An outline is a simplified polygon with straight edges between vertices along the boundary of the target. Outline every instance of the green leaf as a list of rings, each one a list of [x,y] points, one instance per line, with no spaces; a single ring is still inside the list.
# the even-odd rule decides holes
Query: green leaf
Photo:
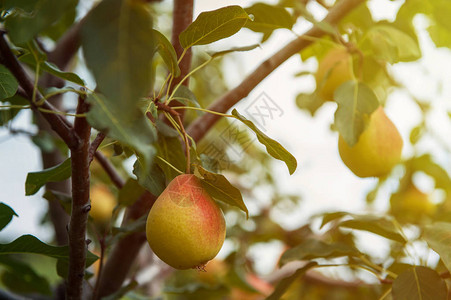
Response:
[[[375,94],[367,85],[353,81],[348,81],[339,86],[335,92],[334,98],[338,104],[338,107],[335,113],[335,124],[339,132],[348,145],[352,146],[356,144],[359,138],[361,133],[365,130],[366,124],[370,117],[371,113],[375,111],[379,106],[379,102]]]
[[[182,147],[181,143],[179,139],[175,137],[168,137],[163,135],[159,135],[157,146],[158,155],[162,158],[180,171],[184,172],[186,167],[186,158],[184,153]],[[175,170],[165,162],[160,159],[156,159],[156,162],[163,171],[168,181],[171,181],[177,176],[181,174]]]
[[[230,36],[234,34],[240,30],[250,18],[243,8],[239,6],[228,6],[213,11],[203,12],[199,15],[193,23],[189,25],[187,29],[180,34],[179,38],[181,46],[186,49],[195,45],[202,45],[211,43]]]
[[[5,26],[13,43],[18,44],[25,44],[42,31],[48,28],[60,19],[62,15],[74,5],[74,1],[70,0],[41,0],[37,1],[30,1],[34,4],[32,13],[19,9],[15,9],[6,19]],[[30,3],[19,1],[18,4],[20,9],[24,6],[28,10],[32,7]],[[14,2],[8,7],[17,7]]]
[[[0,202],[0,231],[8,225],[14,216],[18,217],[18,216],[12,208],[2,202]]]
[[[432,157],[428,154],[425,154],[418,157],[413,158],[410,162],[411,168],[416,171],[421,171],[434,178],[435,182],[436,188],[440,188],[446,190],[451,189],[451,179],[448,174],[446,170],[444,170],[442,166],[433,161]]]
[[[245,23],[245,27],[250,29],[255,32],[261,32],[267,35],[266,39],[271,35],[274,30],[282,28],[291,29],[294,23],[293,19],[288,11],[284,7],[265,4],[266,3],[256,3],[251,6],[244,9],[248,14],[253,16],[253,21]]]
[[[108,103],[103,95],[99,94],[92,94],[88,96],[87,101],[91,104],[91,108],[86,117],[90,124],[99,131],[106,132],[108,136],[119,141],[124,144],[136,150],[139,155],[143,160],[143,164],[146,166],[143,170],[144,174],[148,172],[152,163],[156,151],[153,144],[156,139],[156,132],[154,127],[150,125],[143,113],[135,107],[133,115],[124,116],[121,110],[112,103]]]
[[[71,213],[71,210],[72,198],[70,194],[68,194],[54,190],[46,190],[42,197],[47,200],[52,202],[53,201],[57,201],[68,215],[72,214]]]
[[[431,25],[428,27],[428,31],[433,41],[437,47],[451,47],[451,33],[450,35],[451,27],[451,22],[448,17],[451,12],[451,2],[444,0],[440,0],[438,1],[430,1],[433,6],[431,15],[429,16]]]
[[[244,52],[253,50],[258,47],[260,47],[260,45],[259,44],[255,44],[253,45],[238,47],[234,47],[230,49],[224,50],[221,51],[208,53],[212,58],[214,58],[225,55],[230,53],[237,52]]]
[[[119,204],[126,206],[129,206],[136,202],[140,196],[144,193],[145,189],[134,179],[133,178],[129,178],[125,184],[119,191],[118,200]]]
[[[276,159],[280,160],[285,162],[289,170],[289,174],[293,174],[297,167],[297,162],[294,156],[289,152],[281,145],[276,141],[272,139],[267,136],[254,125],[251,121],[246,119],[245,117],[238,113],[237,109],[233,109],[232,114],[236,118],[242,122],[250,128],[256,134],[259,141],[265,146],[268,153],[269,154]]]
[[[200,107],[196,97],[192,91],[187,87],[183,85],[181,85],[175,92],[173,97],[178,101],[182,103],[188,107],[190,102],[194,107]]]
[[[400,274],[394,281],[392,287],[392,295],[394,300],[402,300],[406,299],[411,300],[446,300],[448,291],[445,282],[436,271],[426,267],[421,266],[417,266]]]
[[[172,45],[168,39],[160,32],[156,30],[152,30],[155,37],[157,45],[157,51],[160,55],[171,73],[176,77],[180,76],[181,71],[177,62],[177,55]]]
[[[273,293],[266,298],[266,300],[277,300],[281,298],[288,289],[292,283],[307,272],[311,268],[316,266],[318,264],[315,262],[310,262],[303,266],[304,267],[298,269],[291,275],[282,279],[282,280],[278,282]]]
[[[52,246],[44,243],[35,237],[31,235],[23,235],[18,238],[12,242],[7,244],[0,244],[0,255],[7,254],[28,253],[35,254],[39,254],[58,259],[64,261],[69,261],[69,250],[68,246]],[[86,260],[86,266],[88,267],[99,258],[88,250]]]
[[[152,18],[148,5],[145,1],[125,0],[104,0],[90,12],[82,28],[82,44],[85,58],[88,66],[92,71],[97,83],[97,89],[103,93],[110,104],[115,106],[124,118],[133,116],[140,98],[147,96],[153,79],[152,70],[152,60],[156,50],[155,37],[152,27]]]
[[[392,26],[386,25],[376,25],[369,29],[362,43],[362,50],[367,50],[373,52],[375,57],[386,61],[392,64],[399,62],[407,62],[416,60],[421,57],[421,51],[417,42],[412,37],[400,30]]]
[[[36,55],[40,64],[40,68],[41,70],[60,78],[64,80],[72,82],[84,87],[85,83],[77,74],[70,72],[61,71],[57,66],[45,60],[47,59],[46,54],[41,52],[36,54],[36,49],[29,47],[28,49],[31,51],[35,51],[35,55]],[[36,68],[37,62],[35,58],[32,53],[27,53],[20,56],[19,59],[20,61],[25,63],[34,68]]]
[[[450,253],[451,245],[451,223],[445,222],[437,222],[426,226],[423,235],[423,237],[431,248],[440,255],[440,258],[446,266],[448,270],[451,270],[451,251]]]
[[[0,65],[0,101],[10,97],[14,96],[18,88],[18,83],[16,79],[10,71],[4,65]]]
[[[354,216],[354,219],[341,222],[339,225],[341,227],[366,231],[373,233],[391,240],[399,242],[403,244],[407,242],[393,223],[393,222],[387,219],[373,216]]]
[[[327,243],[323,241],[315,239],[307,239],[300,244],[295,247],[288,250],[284,252],[280,260],[280,265],[283,265],[291,261],[304,260],[309,260],[319,258],[327,258],[325,259],[341,257],[347,256],[356,257],[362,256],[361,255],[360,251],[354,247],[341,242],[331,243]]]
[[[133,172],[137,177],[139,184],[146,189],[155,196],[159,196],[166,186],[165,181],[165,177],[163,171],[159,167],[159,166],[155,164],[151,167],[149,172],[143,174],[143,168],[141,163],[139,159],[137,159],[133,167]]]
[[[27,293],[38,293],[47,295],[51,295],[50,285],[46,278],[40,275],[32,268],[27,264],[19,260],[14,259],[8,256],[2,255],[0,258],[0,264],[7,268],[6,269],[1,276],[1,279],[3,283],[10,291],[17,292],[22,294]]]
[[[71,162],[70,157],[63,162],[58,165],[38,172],[32,172],[28,173],[25,184],[25,192],[27,196],[32,195],[39,191],[39,189],[43,186],[48,182],[56,182],[65,180],[71,176]]]
[[[300,93],[296,98],[296,104],[299,108],[308,111],[313,117],[316,112],[325,102],[322,97],[318,96],[316,93],[308,94]]]
[[[249,215],[248,210],[244,202],[240,191],[236,188],[229,182],[225,176],[218,174],[210,172],[199,165],[197,165],[197,169],[202,177],[201,181],[202,185],[206,190],[210,196],[217,200],[233,206],[237,207],[246,213],[247,218]]]
[[[21,111],[21,109],[15,108],[3,108],[1,109],[0,110],[0,126],[4,126],[5,125],[11,120],[15,118],[17,114]],[[29,101],[22,97],[16,94],[16,95],[6,99],[0,100],[0,104],[2,101],[3,103],[7,102],[11,105],[30,105]]]

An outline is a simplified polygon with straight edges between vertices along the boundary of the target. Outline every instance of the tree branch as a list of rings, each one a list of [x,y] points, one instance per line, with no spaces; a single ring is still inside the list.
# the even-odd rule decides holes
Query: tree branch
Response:
[[[129,271],[139,252],[139,251],[146,240],[145,232],[135,232],[118,241],[112,250],[104,267],[103,275],[100,279],[99,288],[99,295],[103,297],[111,294],[118,290],[122,285],[127,276]],[[139,218],[148,213],[151,207],[157,198],[148,192],[145,192],[134,204],[127,209],[122,225],[123,226]]]
[[[70,28],[58,41],[56,45],[53,50],[49,52],[48,56],[48,60],[53,63],[59,68],[63,70],[66,69],[67,65],[77,52],[81,44],[81,34],[80,36],[81,28],[86,18],[86,16],[79,21]]]
[[[85,117],[77,117],[74,123],[74,130],[80,139],[80,146],[76,148],[71,148],[72,186],[72,207],[69,228],[69,269],[66,294],[67,299],[81,299],[86,257],[87,246],[86,241],[86,231],[88,214],[90,209],[89,198],[90,183],[88,155],[89,149],[91,128]],[[84,96],[80,96],[76,114],[85,114],[88,110],[89,106],[84,100]]]
[[[174,0],[173,17],[173,22],[171,42],[179,59],[184,50],[179,41],[179,37],[180,33],[184,31],[192,22],[193,14],[193,0]],[[173,79],[170,89],[171,90],[182,80],[184,76],[188,74],[190,70],[192,57],[192,53],[191,49],[188,49],[184,56],[179,65],[181,72],[180,76]],[[188,86],[190,80],[186,79],[183,85]]]
[[[103,134],[105,133],[99,132],[94,140],[91,144],[89,151],[89,155],[88,159],[89,163],[91,163],[98,148],[107,135]]]
[[[31,101],[34,92],[36,97],[36,102],[43,102],[39,107],[51,112],[39,111],[48,122],[53,130],[59,135],[68,146],[70,148],[77,148],[79,144],[79,139],[72,129],[71,125],[67,119],[59,114],[52,113],[58,111],[47,101],[43,101],[43,98],[39,91],[34,89],[34,85],[22,67],[13,53],[12,53],[10,48],[4,37],[5,32],[0,32],[0,57],[2,62],[11,72],[15,77],[27,95],[32,107],[34,111],[38,111],[38,106]]]
[[[273,71],[289,58],[302,50],[312,43],[310,38],[313,37],[318,38],[326,34],[326,33],[316,26],[303,35],[297,38],[278,51],[259,66],[236,87],[225,94],[210,105],[208,109],[214,111],[224,113],[230,109],[234,105],[249,94],[255,87]],[[201,140],[210,128],[219,120],[220,116],[213,114],[205,114],[190,125],[187,130],[188,134],[196,141]],[[329,12],[324,21],[331,24],[336,24],[348,13],[360,4],[365,2],[365,0],[342,0],[337,3]],[[304,37],[310,37],[306,39]]]

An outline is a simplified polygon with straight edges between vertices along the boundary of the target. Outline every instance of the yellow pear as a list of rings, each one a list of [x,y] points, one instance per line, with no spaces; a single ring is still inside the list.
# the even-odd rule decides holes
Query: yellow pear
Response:
[[[396,127],[386,115],[382,107],[378,107],[372,114],[366,129],[360,136],[358,141],[354,146],[350,147],[340,134],[338,144],[340,156],[347,167],[356,175],[360,177],[380,177],[388,174],[395,165],[400,161],[403,144],[401,136]]]
[[[203,268],[206,263],[217,255],[223,244],[226,232],[224,217],[222,211],[202,186],[200,180],[193,174],[182,174],[173,179],[157,199],[148,215],[146,229],[148,243],[156,255],[167,264],[178,269]]]
[[[346,48],[339,47],[341,48],[335,48],[328,52],[320,62],[319,62],[317,71],[315,76],[317,91],[320,97],[328,101],[333,101],[334,92],[343,83],[352,79],[353,78],[352,61],[352,57]]]
[[[406,188],[392,195],[390,200],[391,208],[391,212],[400,222],[405,223],[417,223],[421,221],[421,219],[427,216],[432,216],[436,210],[436,206],[430,202],[429,196],[416,188],[413,184],[409,184]]]
[[[96,184],[91,188],[90,195],[91,205],[91,209],[89,213],[95,222],[100,223],[107,223],[111,219],[113,211],[117,203],[115,198],[107,186],[100,184]]]

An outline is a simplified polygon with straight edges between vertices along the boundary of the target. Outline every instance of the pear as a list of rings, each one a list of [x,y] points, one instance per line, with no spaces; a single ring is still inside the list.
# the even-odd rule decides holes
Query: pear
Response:
[[[89,214],[92,218],[94,222],[103,224],[109,222],[112,217],[112,213],[117,203],[115,197],[106,185],[100,184],[95,184],[91,189],[90,194],[91,208]]]
[[[391,213],[402,223],[416,223],[420,222],[423,218],[428,216],[432,217],[436,210],[436,206],[430,201],[429,195],[424,193],[418,189],[411,182],[406,188],[392,195],[390,201],[391,209]]]
[[[372,113],[367,127],[360,136],[358,142],[352,147],[348,145],[341,135],[339,137],[338,147],[340,156],[347,167],[356,175],[360,177],[381,177],[387,175],[396,164],[400,161],[403,144],[401,136],[396,127],[386,115],[382,107],[379,107]]]
[[[324,100],[333,101],[334,92],[340,85],[349,80],[353,79],[352,61],[352,57],[346,48],[339,47],[341,48],[335,48],[329,51],[319,63],[315,77],[318,95]]]
[[[223,244],[226,232],[224,216],[220,208],[205,190],[196,176],[191,174],[184,174],[175,177],[157,199],[150,211],[147,218],[146,233],[149,245],[157,256],[167,264],[177,269],[187,269],[192,268],[203,269],[206,263],[217,255]]]

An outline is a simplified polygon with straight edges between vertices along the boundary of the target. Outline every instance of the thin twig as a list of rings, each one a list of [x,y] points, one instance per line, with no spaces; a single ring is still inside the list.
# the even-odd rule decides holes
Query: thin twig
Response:
[[[115,186],[119,189],[123,189],[122,188],[125,184],[125,183],[124,179],[120,176],[114,167],[109,161],[101,152],[97,151],[96,151],[94,156],[103,168],[112,181]]]
[[[291,42],[277,52],[261,64],[236,87],[215,101],[208,108],[209,110],[224,113],[230,109],[234,105],[249,94],[256,86],[272,72],[289,58],[308,46],[312,43],[310,38],[306,40],[305,36],[312,37],[321,37],[327,33],[316,26]],[[210,128],[221,118],[217,115],[205,114],[192,123],[187,129],[187,133],[197,141],[203,138]],[[324,21],[331,24],[336,24],[348,13],[366,0],[342,0],[337,3],[329,12]]]
[[[105,138],[106,136],[104,133],[100,132],[99,132],[94,140],[91,144],[89,150],[89,152],[88,161],[90,165],[98,148]]]
[[[11,72],[15,77],[27,95],[27,100],[29,100],[32,106],[33,110],[38,110],[38,107],[32,102],[34,91],[34,84],[18,61],[15,55],[12,53],[10,48],[4,37],[5,31],[0,31],[0,57],[2,62]],[[64,117],[58,114],[41,111],[41,113],[51,126],[51,127],[63,140],[67,144],[69,148],[77,148],[80,142],[78,137],[74,132],[68,120]],[[39,91],[36,89],[36,102],[43,102],[39,107],[47,111],[51,111],[56,112],[57,110],[47,101],[41,101],[43,98]]]
[[[180,129],[182,133],[185,145],[186,163],[186,168],[185,172],[186,174],[190,174],[191,172],[190,153],[190,146],[187,134],[184,127],[183,123],[179,114],[177,114],[176,117],[176,119],[180,127]]]

